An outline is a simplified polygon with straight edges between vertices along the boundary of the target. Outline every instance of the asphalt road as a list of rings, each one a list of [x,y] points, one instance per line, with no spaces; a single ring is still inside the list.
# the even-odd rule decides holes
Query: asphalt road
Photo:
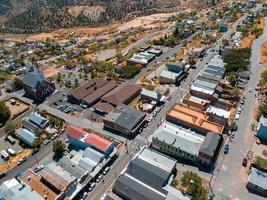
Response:
[[[223,156],[223,160],[218,170],[219,173],[216,179],[214,187],[215,193],[222,194],[227,194],[229,200],[234,198],[242,200],[260,200],[265,198],[258,196],[248,192],[245,187],[248,178],[247,171],[241,164],[243,159],[248,151],[252,150],[252,147],[255,143],[255,139],[253,135],[252,129],[252,125],[255,121],[253,117],[253,113],[255,108],[255,89],[257,84],[259,80],[260,75],[264,68],[264,65],[259,64],[260,52],[261,44],[267,40],[267,25],[265,27],[263,35],[254,41],[252,46],[251,65],[250,72],[251,70],[251,76],[243,95],[246,99],[245,100],[245,104],[241,106],[242,110],[240,117],[237,123],[239,128],[235,135],[233,143],[230,142],[230,148],[229,155]],[[253,88],[252,92],[247,91],[249,88]],[[265,25],[267,22],[267,18],[265,18]]]
[[[189,89],[191,81],[196,77],[206,64],[214,55],[216,51],[220,49],[220,40],[214,46],[214,51],[209,51],[203,59],[203,60],[196,64],[196,69],[191,71],[189,75],[185,81],[181,83],[182,84],[173,91],[171,100],[166,102],[164,107],[152,121],[146,129],[133,140],[128,144],[129,153],[125,152],[111,167],[111,169],[104,179],[104,183],[99,183],[93,191],[88,194],[87,200],[93,199],[95,200],[100,199],[103,194],[108,190],[109,190],[112,185],[115,181],[117,177],[121,172],[129,163],[132,157],[138,152],[140,148],[148,145],[148,139],[154,131],[160,124],[161,120],[165,119],[166,114],[174,104],[180,101],[185,94],[185,92]],[[165,58],[172,55],[180,50],[180,45],[179,45],[167,54]]]
[[[34,155],[28,157],[26,162],[20,165],[17,165],[10,170],[8,171],[7,175],[0,180],[0,184],[5,181],[15,177],[17,174],[22,173],[28,169],[31,168],[44,158],[50,154],[53,154],[52,150],[53,146],[53,141],[52,141],[47,145],[42,145],[39,151]],[[67,138],[65,133],[59,136],[57,139],[58,140],[64,140]]]

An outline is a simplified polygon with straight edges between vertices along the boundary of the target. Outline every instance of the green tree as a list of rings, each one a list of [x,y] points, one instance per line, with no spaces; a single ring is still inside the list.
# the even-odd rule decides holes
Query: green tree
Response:
[[[190,195],[195,200],[205,200],[208,198],[208,194],[207,189],[203,186],[203,182],[201,177],[197,176],[199,175],[191,171],[187,171],[183,173],[183,176],[181,180],[182,186],[186,188],[186,193]]]
[[[12,120],[8,120],[5,124],[5,129],[6,133],[14,135],[15,133],[16,127],[17,127],[15,122]]]
[[[32,148],[40,148],[42,143],[40,139],[36,139],[32,144]]]
[[[15,78],[14,83],[15,86],[17,90],[19,90],[23,88],[23,81],[19,78]]]
[[[43,110],[38,113],[43,117],[46,118],[48,114],[46,110]]]
[[[58,73],[56,79],[57,82],[61,82],[62,81],[62,77],[61,73]]]
[[[65,143],[64,142],[60,140],[57,140],[53,142],[53,152],[57,154],[62,154],[64,151],[66,147]]]
[[[11,117],[11,113],[8,107],[2,102],[0,102],[0,124],[3,123],[4,123]]]

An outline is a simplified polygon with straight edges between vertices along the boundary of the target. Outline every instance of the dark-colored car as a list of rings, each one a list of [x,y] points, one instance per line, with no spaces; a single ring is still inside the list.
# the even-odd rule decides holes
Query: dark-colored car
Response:
[[[34,148],[32,151],[31,155],[37,154],[36,153],[40,150],[38,148]]]
[[[245,167],[247,167],[248,161],[248,159],[247,158],[243,158],[242,162],[242,166]]]
[[[232,131],[237,131],[238,130],[238,126],[235,121],[232,126]]]
[[[4,172],[0,173],[0,179],[6,176],[6,174],[7,173]]]
[[[227,143],[224,147],[224,154],[228,154],[230,148],[228,144]]]

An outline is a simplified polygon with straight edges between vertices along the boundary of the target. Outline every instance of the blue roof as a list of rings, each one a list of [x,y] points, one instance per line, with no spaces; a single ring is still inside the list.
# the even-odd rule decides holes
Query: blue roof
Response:
[[[26,129],[22,128],[21,128],[18,133],[19,138],[24,142],[29,145],[31,146],[32,144],[37,138],[34,133],[33,133]]]
[[[34,89],[36,89],[40,83],[41,84],[45,79],[43,73],[41,69],[35,69],[32,71],[30,71],[25,74],[23,78],[23,83],[28,86]]]
[[[48,120],[43,117],[37,113],[33,112],[29,115],[29,120],[35,124],[39,126],[40,126],[47,122]]]

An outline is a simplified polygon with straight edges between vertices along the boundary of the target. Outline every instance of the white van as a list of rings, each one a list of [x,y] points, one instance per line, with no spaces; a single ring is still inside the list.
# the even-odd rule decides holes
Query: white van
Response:
[[[15,156],[16,155],[16,151],[12,150],[14,149],[8,148],[7,151],[10,156]]]
[[[1,151],[1,156],[3,160],[9,160],[9,158],[10,158],[8,153],[4,150]]]

